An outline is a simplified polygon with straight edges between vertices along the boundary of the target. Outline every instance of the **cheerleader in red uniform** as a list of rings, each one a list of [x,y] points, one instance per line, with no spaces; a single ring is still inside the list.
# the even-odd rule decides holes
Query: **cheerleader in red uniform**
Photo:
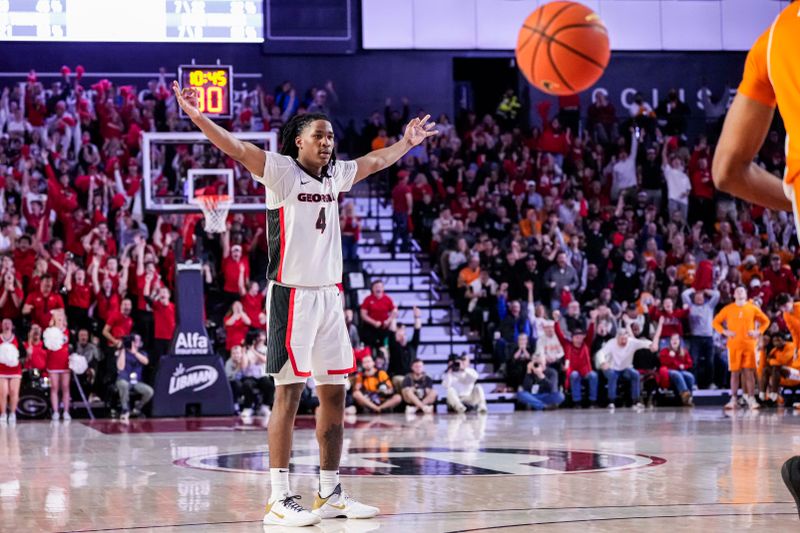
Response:
[[[42,342],[42,330],[38,325],[32,324],[29,330],[28,339],[23,345],[27,354],[24,365],[25,369],[32,370],[38,370],[46,375],[46,359],[47,355]]]
[[[46,355],[46,366],[51,382],[50,396],[52,411],[52,420],[59,421],[59,406],[58,395],[61,390],[63,406],[63,420],[68,421],[72,419],[69,413],[70,399],[69,341],[69,334],[67,328],[66,317],[63,310],[52,311],[52,318],[49,326],[43,333],[43,338]]]
[[[22,373],[22,367],[19,360],[19,345],[13,331],[14,327],[11,319],[3,319],[0,325],[0,425],[8,423],[12,424],[16,423],[16,412],[19,396]],[[8,414],[5,413],[8,406]]]

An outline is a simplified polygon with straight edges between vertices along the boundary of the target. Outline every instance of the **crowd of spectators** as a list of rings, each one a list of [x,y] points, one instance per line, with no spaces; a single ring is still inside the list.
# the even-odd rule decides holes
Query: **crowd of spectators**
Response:
[[[723,388],[729,384],[726,339],[711,327],[715,313],[734,300],[734,289],[743,285],[749,299],[769,316],[771,327],[759,342],[761,367],[787,331],[776,295],[797,293],[797,238],[792,215],[745,203],[715,189],[711,169],[714,147],[730,94],[727,90],[717,97],[704,93],[711,112],[690,131],[691,111],[674,90],[653,107],[639,94],[627,108],[617,110],[602,92],[597,93],[582,122],[576,119],[576,99],[564,98],[555,114],[549,99],[534,106],[541,122],[528,130],[508,115],[506,94],[496,113],[480,116],[465,110],[452,125],[445,115],[439,118],[442,133],[402,161],[395,173],[390,197],[399,220],[408,209],[410,220],[396,221],[392,245],[408,230],[430,256],[450,295],[464,332],[479,343],[482,355],[493,362],[500,389],[518,392],[517,400],[536,409],[560,405],[565,391],[573,404],[616,403],[618,382],[622,382],[632,404],[658,399],[690,406],[695,388]],[[785,166],[782,132],[771,130],[757,161],[779,179]],[[763,401],[774,398],[778,386],[798,383],[769,368],[760,381]]]
[[[138,415],[152,397],[158,359],[168,352],[177,321],[173,296],[176,261],[188,259],[202,262],[207,325],[217,352],[224,356],[226,373],[242,416],[268,413],[274,393],[274,382],[265,374],[265,318],[266,247],[264,214],[232,213],[222,235],[206,234],[198,216],[156,215],[143,212],[141,199],[142,177],[141,132],[188,131],[191,125],[180,119],[173,96],[166,86],[165,72],[141,89],[104,80],[87,84],[84,69],[63,67],[61,78],[45,84],[35,73],[0,90],[0,319],[3,323],[0,345],[14,346],[0,349],[0,423],[14,422],[21,383],[49,388],[53,420],[70,418],[70,390],[74,388],[69,353],[84,357],[89,369],[78,378],[90,401],[101,400],[119,411],[123,420]],[[384,334],[392,338],[375,357],[378,366],[390,361],[395,381],[389,382],[391,407],[403,399],[412,411],[431,412],[436,397],[422,362],[416,360],[419,318],[412,334],[378,303],[372,311],[381,320],[363,324],[362,336],[370,343]],[[332,82],[301,94],[287,81],[270,92],[259,87],[244,97],[228,129],[278,131],[292,115],[309,111],[333,113],[338,99]],[[176,145],[157,155],[153,184],[157,195],[181,190],[186,169],[212,166],[235,168],[235,164],[214,148]],[[384,116],[373,117],[374,134],[366,146],[352,138],[353,150],[368,149],[401,132],[409,111],[395,111],[388,100]],[[361,223],[350,205],[343,205],[341,217],[345,262],[356,262]],[[353,375],[353,395],[362,407],[377,392],[383,396],[383,381]],[[263,195],[239,167],[236,194]],[[318,404],[310,386],[303,395],[302,409],[310,413]],[[48,328],[60,331],[57,344],[48,343]],[[351,322],[355,350],[359,353],[358,332]],[[359,372],[370,373],[367,364]]]
[[[592,404],[617,398],[616,381],[625,383],[633,405],[669,387],[688,406],[692,389],[727,386],[725,341],[710,326],[715,311],[733,300],[734,289],[741,284],[773,323],[761,343],[764,354],[781,353],[784,327],[777,296],[796,294],[798,261],[792,216],[743,203],[715,190],[710,164],[722,114],[706,119],[706,131],[688,131],[690,110],[673,93],[653,108],[640,96],[621,113],[599,92],[581,122],[576,100],[566,98],[555,115],[548,100],[535,105],[542,124],[524,129],[517,99],[507,93],[497,112],[480,117],[466,110],[451,121],[444,113],[436,119],[440,134],[412,151],[391,171],[389,196],[395,211],[390,253],[409,250],[411,235],[433,259],[465,331],[492,362],[501,387],[520,392],[520,401],[536,409],[560,405],[565,399]],[[90,370],[80,379],[93,397],[121,397],[123,413],[129,409],[125,392],[140,382],[152,384],[159,357],[166,353],[175,327],[174,264],[186,256],[203,262],[207,318],[243,412],[264,411],[272,399],[271,381],[263,373],[264,343],[252,334],[264,329],[264,272],[267,249],[262,214],[233,214],[223,235],[206,235],[195,218],[141,212],[141,132],[186,130],[162,76],[141,90],[104,81],[85,84],[83,68],[63,68],[63,78],[46,86],[34,74],[0,92],[0,318],[11,321],[3,335],[19,339],[22,365],[44,377],[64,371],[44,344],[43,331],[58,324],[53,310],[64,309],[69,352],[85,355]],[[360,368],[352,386],[355,406],[375,412],[405,403],[408,410],[427,412],[435,399],[432,383],[416,353],[421,322],[398,324],[396,307],[377,282],[358,313],[348,312],[348,325]],[[271,92],[259,88],[247,97],[228,127],[239,130],[277,130],[294,114],[311,110],[334,113],[338,97],[331,82],[301,95],[288,81]],[[383,113],[374,112],[360,129],[341,140],[351,156],[395,142],[411,113],[407,99],[397,110],[388,99]],[[448,404],[454,410],[486,408],[471,361],[452,357],[444,377]],[[176,148],[174,158],[162,160],[164,188],[175,187],[186,167],[235,165],[212,147],[201,154]],[[345,261],[356,261],[361,225],[351,206],[344,203],[341,218]],[[772,131],[759,154],[759,163],[779,177],[785,165],[781,133]],[[0,410],[13,412],[16,380],[0,374]],[[768,368],[760,387],[768,397],[786,380]],[[715,110],[727,104],[724,98],[709,101]],[[69,385],[62,400],[69,405]]]

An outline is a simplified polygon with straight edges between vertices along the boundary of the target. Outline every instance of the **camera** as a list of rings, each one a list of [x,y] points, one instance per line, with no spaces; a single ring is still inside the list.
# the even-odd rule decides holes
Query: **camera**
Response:
[[[133,346],[134,339],[133,336],[128,335],[130,336],[125,336],[122,340],[122,344],[124,349],[127,350],[132,350]]]

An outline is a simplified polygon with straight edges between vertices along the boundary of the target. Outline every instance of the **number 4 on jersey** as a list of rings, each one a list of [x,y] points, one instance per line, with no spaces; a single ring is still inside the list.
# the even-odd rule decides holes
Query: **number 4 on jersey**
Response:
[[[316,224],[316,229],[319,229],[321,233],[324,233],[326,226],[326,216],[325,207],[321,207]]]

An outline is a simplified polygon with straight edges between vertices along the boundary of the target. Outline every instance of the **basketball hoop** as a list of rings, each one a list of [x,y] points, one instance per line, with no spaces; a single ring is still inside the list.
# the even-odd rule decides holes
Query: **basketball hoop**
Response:
[[[202,195],[189,199],[190,204],[199,206],[203,213],[205,218],[204,228],[207,233],[222,233],[226,231],[226,222],[228,213],[233,201],[229,195]]]

